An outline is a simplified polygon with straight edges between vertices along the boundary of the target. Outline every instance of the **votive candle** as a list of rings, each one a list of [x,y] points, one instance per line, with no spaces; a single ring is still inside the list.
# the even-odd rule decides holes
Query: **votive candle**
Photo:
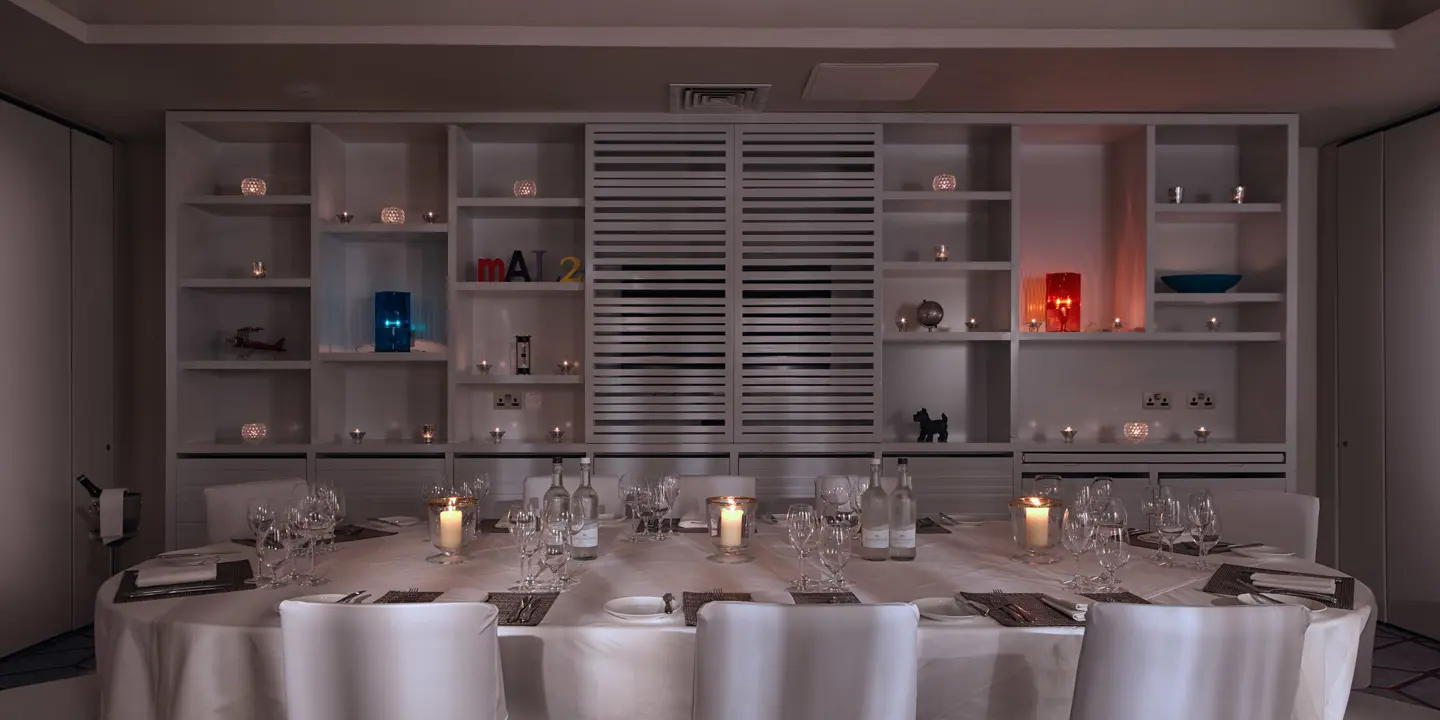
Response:
[[[463,544],[463,511],[457,507],[455,498],[451,498],[449,506],[440,512],[439,520],[440,532],[439,545],[442,549],[451,550],[458,550]]]
[[[1050,516],[1050,509],[1048,505],[1038,507],[1032,506],[1041,502],[1041,498],[1026,498],[1025,501],[1028,506],[1024,508],[1027,544],[1032,548],[1043,548],[1047,546],[1048,536],[1048,527]]]
[[[721,546],[736,547],[742,545],[743,533],[743,509],[734,504],[721,508],[720,518],[719,541]]]

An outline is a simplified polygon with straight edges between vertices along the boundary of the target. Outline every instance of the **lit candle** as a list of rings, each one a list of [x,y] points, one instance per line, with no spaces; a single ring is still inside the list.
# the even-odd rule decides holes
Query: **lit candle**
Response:
[[[439,520],[440,530],[440,539],[439,546],[443,549],[456,550],[461,547],[463,540],[463,511],[456,507],[456,499],[452,498],[448,507],[440,512]]]
[[[1214,332],[1219,329],[1219,321],[1217,317],[1212,317],[1206,322],[1206,326],[1209,331]]]
[[[1123,330],[1124,326],[1120,317],[1116,317],[1113,322],[1112,326],[1113,330]]]
[[[721,509],[719,536],[721,546],[737,547],[742,544],[743,532],[743,510],[734,503]]]
[[[941,262],[948,260],[949,254],[947,245],[942,244],[934,246],[934,259]]]
[[[263,279],[267,277],[268,272],[265,263],[262,261],[256,261],[252,263],[252,277],[256,279]]]
[[[1025,520],[1027,544],[1032,548],[1042,548],[1047,545],[1048,537],[1048,527],[1050,515],[1050,507],[1034,507],[1033,505],[1044,502],[1039,498],[1026,498],[1025,502],[1031,506],[1025,508]]]

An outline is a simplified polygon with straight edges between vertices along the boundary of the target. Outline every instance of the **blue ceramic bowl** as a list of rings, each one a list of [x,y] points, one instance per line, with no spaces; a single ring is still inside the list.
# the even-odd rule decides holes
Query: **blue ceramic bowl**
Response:
[[[1238,274],[1179,274],[1162,276],[1159,280],[1177,293],[1223,293],[1233,288],[1241,281],[1243,276]]]

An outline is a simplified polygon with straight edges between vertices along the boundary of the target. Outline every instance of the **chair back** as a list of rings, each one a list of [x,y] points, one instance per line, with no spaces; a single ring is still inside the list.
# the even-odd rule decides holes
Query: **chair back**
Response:
[[[679,518],[689,520],[705,520],[707,516],[705,504],[708,498],[722,496],[756,497],[756,482],[754,477],[746,476],[711,475],[683,475],[679,477],[680,486],[677,506],[682,509]],[[677,515],[672,509],[671,516]]]
[[[1222,521],[1222,540],[1238,543],[1261,542],[1295,552],[1298,556],[1313,562],[1316,554],[1320,505],[1318,498],[1300,494],[1263,490],[1212,490],[1214,505]]]
[[[918,637],[918,610],[909,604],[843,605],[789,605],[714,601],[701,607],[698,617],[692,720],[836,720],[912,720],[916,717]]]
[[[289,500],[297,490],[306,486],[306,480],[302,478],[284,479],[210,486],[203,490],[206,514],[206,537],[208,544],[220,543],[239,538],[248,538],[252,535],[247,518],[248,504],[253,499],[265,499],[275,502],[284,502]]]
[[[503,720],[507,717],[497,637],[498,609],[490,603],[442,602],[423,604],[345,605],[301,599],[280,603],[286,701],[289,720],[392,720],[396,718],[424,718],[428,720]]]
[[[621,476],[592,476],[591,481],[592,488],[596,490],[600,504],[599,512],[602,516],[609,515],[622,519],[626,513],[621,492]],[[552,479],[548,474],[541,476],[530,476],[525,479],[522,492],[523,505],[539,510],[544,494],[550,486]],[[580,484],[580,474],[566,474],[561,482],[568,492],[573,494]]]
[[[1308,610],[1294,606],[1215,606],[1196,607],[1097,603],[1089,610],[1069,720],[1153,720],[1158,712],[1194,720],[1290,720],[1295,706],[1305,634],[1310,621]]]

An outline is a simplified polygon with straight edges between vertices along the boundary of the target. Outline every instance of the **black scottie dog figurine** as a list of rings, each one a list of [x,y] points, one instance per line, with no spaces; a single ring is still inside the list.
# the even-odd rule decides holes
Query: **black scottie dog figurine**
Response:
[[[944,412],[939,420],[933,420],[929,415],[926,409],[923,408],[913,415],[912,419],[920,424],[920,434],[917,442],[948,442],[948,417]]]

